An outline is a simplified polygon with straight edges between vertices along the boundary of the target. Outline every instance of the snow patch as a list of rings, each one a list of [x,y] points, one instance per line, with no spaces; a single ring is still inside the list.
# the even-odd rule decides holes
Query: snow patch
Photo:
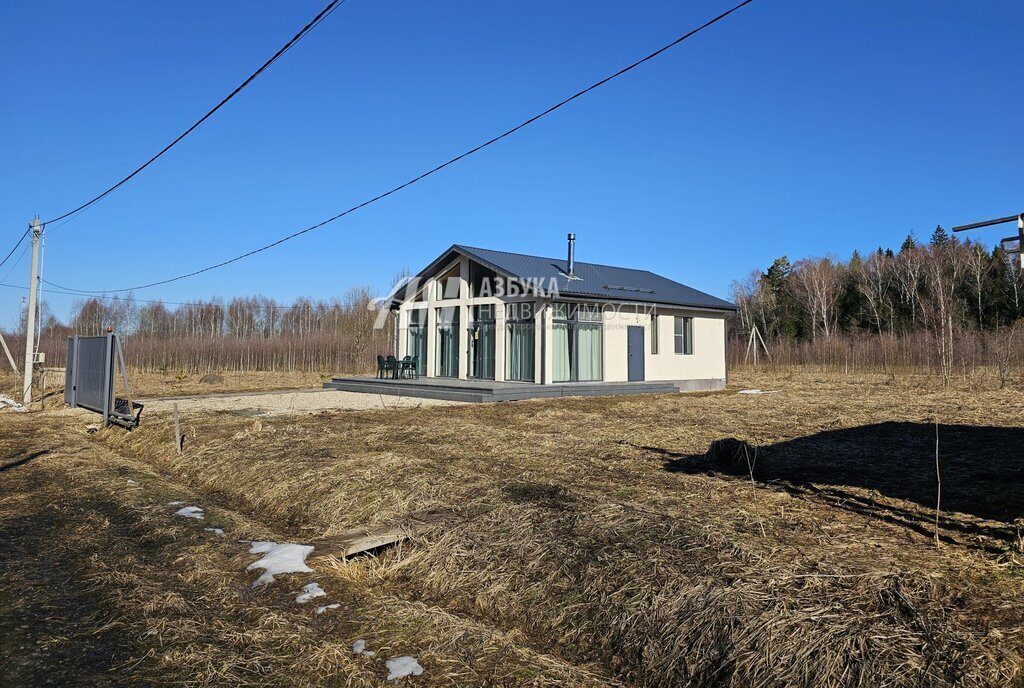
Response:
[[[303,604],[315,598],[326,596],[326,592],[318,585],[320,584],[314,582],[307,585],[302,588],[302,593],[295,598],[295,603]]]
[[[214,527],[205,527],[204,531],[213,533],[218,536],[224,536],[224,531],[222,528]]]
[[[257,587],[274,582],[274,575],[285,573],[314,572],[305,563],[305,559],[313,552],[314,547],[310,545],[291,544],[287,543],[281,544],[269,541],[257,541],[251,543],[249,553],[265,555],[260,559],[246,567],[247,572],[262,568],[263,572],[251,586]]]
[[[127,479],[127,481],[126,481],[128,485],[135,485],[137,484],[136,481],[135,481],[131,479]]]
[[[15,412],[23,413],[28,412],[28,408],[17,402],[9,397],[0,394],[0,410],[7,408]]]
[[[360,639],[355,642],[352,647],[353,652],[358,655],[363,655],[369,657],[374,657],[376,654],[376,652],[367,650],[365,648],[365,640]]]
[[[188,518],[201,519],[205,517],[203,508],[196,506],[186,506],[176,511],[174,515]]]
[[[315,613],[318,615],[322,614],[331,609],[336,609],[340,607],[340,604],[336,603],[326,605],[317,607]]]
[[[745,389],[737,392],[739,394],[755,395],[766,394],[773,394],[777,392],[777,390],[771,390],[749,389]]]
[[[185,504],[185,501],[176,500],[167,503],[167,506],[179,506]]]
[[[421,675],[425,669],[411,656],[402,656],[385,661],[389,672],[387,680],[395,681],[406,676],[413,675]]]

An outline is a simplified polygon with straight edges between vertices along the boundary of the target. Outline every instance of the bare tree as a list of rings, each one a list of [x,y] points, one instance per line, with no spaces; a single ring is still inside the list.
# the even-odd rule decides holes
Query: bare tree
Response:
[[[817,337],[819,330],[827,338],[835,333],[838,319],[837,305],[840,293],[840,285],[841,267],[826,257],[817,259],[804,259],[797,262],[794,266],[792,277],[794,288],[794,297],[807,311],[810,317],[812,336],[812,340]]]

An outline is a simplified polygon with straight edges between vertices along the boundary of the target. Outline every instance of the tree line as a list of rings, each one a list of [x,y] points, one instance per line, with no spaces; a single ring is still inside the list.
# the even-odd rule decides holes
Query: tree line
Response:
[[[847,343],[858,342],[860,363],[890,369],[896,365],[923,367],[941,374],[944,380],[971,366],[1006,366],[1020,360],[1014,344],[1018,323],[1024,316],[1024,273],[1017,258],[1010,258],[1000,246],[990,250],[978,242],[957,239],[939,225],[925,244],[909,234],[897,251],[880,248],[864,257],[857,251],[845,262],[831,257],[802,259],[792,263],[784,256],[775,260],[764,272],[757,271],[734,285],[733,296],[738,308],[738,333],[746,344],[754,327],[780,356],[796,363],[824,363]],[[750,360],[745,347],[740,347],[744,357]]]
[[[371,370],[377,353],[391,353],[394,331],[389,317],[383,329],[375,329],[377,313],[372,307],[376,295],[368,288],[353,288],[342,297],[328,300],[301,298],[287,305],[265,297],[234,298],[228,301],[216,299],[172,306],[161,302],[138,303],[133,296],[83,299],[75,304],[66,325],[50,314],[44,314],[41,343],[49,366],[63,367],[68,335],[92,336],[105,333],[108,327],[124,337],[128,365],[146,371],[198,373],[222,370],[254,370],[352,373]],[[24,317],[19,335],[16,339],[23,351]]]

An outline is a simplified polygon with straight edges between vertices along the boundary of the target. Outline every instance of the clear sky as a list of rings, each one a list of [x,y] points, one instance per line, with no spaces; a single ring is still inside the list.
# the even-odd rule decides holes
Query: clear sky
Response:
[[[898,245],[906,234],[1024,211],[1022,3],[935,0],[757,0],[752,5],[668,53],[504,141],[405,191],[272,251],[197,278],[136,293],[139,299],[185,300],[238,295],[329,298],[359,284],[384,291],[401,268],[419,269],[453,242],[557,257],[563,255],[567,230],[577,234],[577,260],[651,269],[716,295],[728,296],[730,282],[786,253],[792,258]],[[350,0],[251,86],[155,165],[70,224],[49,228],[44,275],[57,283],[85,289],[117,288],[169,276],[212,263],[333,215],[487,139],[680,35],[733,3],[708,0],[644,2]],[[166,144],[262,63],[325,4],[325,0],[132,2],[100,1],[0,4],[0,258],[34,214],[52,218],[90,198]],[[22,292],[0,287],[0,324],[12,327]],[[27,258],[2,282],[28,284]],[[65,316],[73,297],[47,296],[57,315]],[[998,228],[977,234],[989,244],[1007,232]]]

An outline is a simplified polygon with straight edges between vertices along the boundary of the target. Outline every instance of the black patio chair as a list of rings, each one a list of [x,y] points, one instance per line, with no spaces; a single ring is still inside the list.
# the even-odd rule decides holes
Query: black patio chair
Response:
[[[378,354],[377,359],[377,375],[378,379],[385,379],[386,374],[390,372],[394,376],[398,369],[397,362],[393,356],[386,357]]]
[[[413,377],[418,378],[417,362],[416,357],[406,355],[400,362],[400,377],[404,378],[409,377]]]
[[[393,379],[397,379],[399,376],[399,371],[400,369],[399,362],[394,355],[387,355],[385,362],[385,370],[390,371]]]

